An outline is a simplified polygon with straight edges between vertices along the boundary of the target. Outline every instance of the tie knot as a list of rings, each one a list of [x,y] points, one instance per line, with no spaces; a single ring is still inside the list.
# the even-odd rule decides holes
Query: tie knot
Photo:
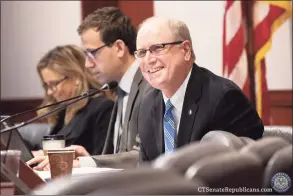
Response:
[[[117,95],[118,97],[122,97],[126,95],[126,92],[123,90],[118,86],[116,90]]]
[[[173,108],[174,107],[171,102],[170,100],[171,99],[167,100],[165,107],[166,105],[166,112],[167,112]]]

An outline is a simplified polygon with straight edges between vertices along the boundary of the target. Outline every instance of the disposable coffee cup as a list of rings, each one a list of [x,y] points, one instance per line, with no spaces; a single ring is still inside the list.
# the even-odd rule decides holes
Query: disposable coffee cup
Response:
[[[73,149],[64,149],[60,150],[48,150],[48,155],[50,167],[50,172],[52,180],[53,179],[57,177],[71,175],[72,173],[73,162],[75,154],[75,150]]]
[[[43,136],[42,142],[43,152],[44,150],[44,155],[47,155],[47,151],[50,150],[59,150],[65,148],[65,139],[64,135],[46,135],[48,136]]]

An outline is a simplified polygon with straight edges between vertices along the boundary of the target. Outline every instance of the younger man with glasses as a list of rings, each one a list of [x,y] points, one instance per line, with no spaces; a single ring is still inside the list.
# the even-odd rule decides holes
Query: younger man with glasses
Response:
[[[192,42],[188,28],[183,22],[166,18],[158,17],[153,17],[146,20],[140,27],[137,37],[137,49],[135,53],[136,58],[140,61],[140,67],[145,79],[155,88],[147,92],[141,103],[139,114],[138,128],[141,141],[140,156],[140,161],[149,161],[153,160],[161,154],[174,151],[177,148],[190,143],[190,142],[199,140],[208,132],[214,130],[222,130],[230,132],[238,136],[243,136],[258,139],[262,137],[263,131],[263,124],[254,107],[239,88],[232,81],[218,76],[206,69],[195,64],[195,55],[192,46]]]
[[[108,132],[102,156],[84,157],[78,158],[81,166],[92,166],[119,167],[136,166],[138,159],[138,150],[133,150],[133,146],[137,145],[136,140],[138,140],[137,122],[137,109],[140,103],[143,93],[147,86],[147,82],[144,80],[139,67],[138,61],[135,60],[134,52],[136,48],[136,29],[131,22],[130,18],[122,13],[118,8],[110,7],[106,7],[97,10],[87,16],[77,30],[81,38],[82,44],[87,57],[85,66],[93,73],[98,81],[103,84],[114,80],[118,82],[117,94],[118,98],[114,107],[108,130]],[[120,153],[117,155],[104,155],[107,154],[115,154]]]

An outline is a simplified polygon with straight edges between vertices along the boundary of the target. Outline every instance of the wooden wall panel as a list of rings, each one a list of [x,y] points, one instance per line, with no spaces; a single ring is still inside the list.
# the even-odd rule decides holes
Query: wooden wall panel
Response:
[[[39,107],[42,102],[42,99],[19,99],[15,100],[11,99],[12,100],[0,100],[0,115],[11,115],[25,111],[26,111]],[[31,112],[24,115],[17,117],[13,118],[13,122],[22,122],[27,120],[36,116],[36,114],[35,112]]]
[[[132,19],[133,24],[137,27],[142,21],[154,15],[153,1],[125,1],[121,0],[117,2],[121,10]]]
[[[292,91],[288,90],[287,91],[283,91],[279,90],[281,91],[271,91],[269,92],[270,102],[270,109],[272,120],[272,124],[275,125],[288,125],[292,126],[292,108],[293,110],[292,101]]]
[[[145,19],[149,17],[153,16],[154,12],[153,5],[153,1],[133,1],[117,0],[101,1],[95,0],[97,1],[86,1],[82,0],[81,3],[82,15],[82,19],[84,19],[87,15],[91,13],[95,10],[102,7],[107,7],[109,6],[118,7],[127,15],[131,18],[133,23],[136,27]]]
[[[94,0],[88,1],[82,0],[81,3],[82,14],[82,18],[83,20],[86,16],[94,11],[99,8],[106,7],[118,7],[118,1],[116,0],[104,0],[102,1],[98,0]]]

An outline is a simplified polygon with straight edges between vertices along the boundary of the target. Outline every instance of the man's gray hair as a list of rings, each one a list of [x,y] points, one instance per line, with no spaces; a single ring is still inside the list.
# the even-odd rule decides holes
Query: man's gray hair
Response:
[[[182,21],[171,18],[167,18],[159,16],[155,16],[148,18],[142,22],[139,26],[139,29],[147,23],[153,20],[160,19],[162,19],[163,23],[167,25],[169,28],[176,41],[178,40],[182,40],[182,41],[186,40],[190,41],[191,45],[191,55],[194,61],[195,59],[195,55],[192,44],[192,41],[189,30],[186,24]]]

